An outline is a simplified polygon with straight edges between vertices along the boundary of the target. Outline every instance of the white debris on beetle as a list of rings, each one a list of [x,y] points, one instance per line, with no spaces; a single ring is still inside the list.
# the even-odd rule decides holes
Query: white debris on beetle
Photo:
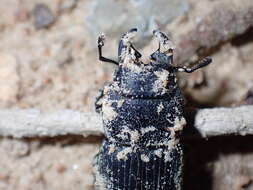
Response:
[[[143,65],[141,64],[142,65],[138,65],[131,59],[133,58],[128,59],[130,58],[125,58],[124,64],[123,67],[127,68],[133,72],[138,73],[142,73],[140,72],[144,71]]]
[[[119,138],[122,140],[127,140],[128,138],[128,133],[120,133],[115,136]]]
[[[118,113],[113,109],[112,104],[114,102],[110,101],[104,101],[102,107],[103,119],[107,122],[111,121],[117,117],[118,115]]]
[[[160,114],[160,113],[164,108],[162,101],[157,107],[157,113]]]
[[[143,136],[145,133],[151,132],[156,130],[157,129],[153,126],[148,126],[150,127],[141,128],[141,132]]]
[[[130,132],[130,138],[132,143],[135,143],[139,140],[140,136],[139,132],[136,130],[134,130]]]
[[[118,137],[122,139],[123,140],[127,140],[129,137],[130,135],[130,139],[132,143],[136,143],[139,140],[140,136],[139,132],[136,130],[131,130],[126,126],[122,126],[123,129],[122,129],[120,133],[116,135]]]
[[[186,121],[184,117],[181,117],[180,119],[177,117],[176,116],[174,123],[174,128],[173,126],[174,131],[179,131],[184,129],[182,128],[186,125]]]
[[[132,147],[127,147],[125,148],[121,151],[117,153],[117,159],[120,160],[127,160],[127,155],[131,153],[132,153],[133,150]]]
[[[141,160],[144,162],[149,162],[150,160],[148,156],[144,154],[141,154]]]
[[[168,118],[172,115],[171,114],[167,114],[166,119],[168,122],[172,124],[174,122]]]
[[[120,108],[123,104],[125,101],[126,100],[122,99],[117,102],[117,107]]]
[[[175,134],[171,135],[171,137],[172,139],[168,142],[167,147],[169,151],[170,151],[176,147],[179,143],[179,139],[175,138]]]
[[[153,85],[153,92],[157,93],[160,92],[163,94],[165,94],[167,91],[166,86],[167,88],[168,83],[168,79],[167,81],[169,74],[169,72],[165,70],[161,71],[155,71],[154,73],[157,77],[157,81],[156,79]]]
[[[118,82],[114,82],[109,85],[106,85],[103,90],[104,95],[109,95],[111,90],[116,91],[120,91],[120,88]]]
[[[108,154],[113,154],[111,153],[115,152],[116,149],[115,144],[110,144]]]
[[[108,95],[111,89],[112,88],[108,85],[106,85],[103,90],[103,93],[106,95]]]
[[[162,158],[162,156],[163,150],[161,148],[156,150],[155,149],[154,154],[160,158]]]
[[[119,134],[115,135],[118,137],[122,139],[123,140],[127,140],[129,138],[131,130],[130,130],[128,126],[122,126],[122,129]]]
[[[165,153],[164,160],[166,162],[168,162],[172,161],[172,158],[170,154],[172,153],[169,151]]]

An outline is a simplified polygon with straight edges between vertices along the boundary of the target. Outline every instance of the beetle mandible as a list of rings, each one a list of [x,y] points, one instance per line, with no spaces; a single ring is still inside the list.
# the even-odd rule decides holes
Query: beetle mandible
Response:
[[[186,123],[183,114],[183,98],[176,81],[176,72],[185,72],[190,73],[211,63],[211,58],[208,57],[200,61],[200,64],[192,68],[180,67],[173,66],[173,52],[174,46],[171,40],[163,33],[159,30],[154,30],[153,34],[159,43],[158,49],[150,55],[150,62],[146,64],[141,61],[141,55],[134,47],[132,41],[137,31],[135,27],[124,34],[120,41],[118,51],[118,61],[116,61],[103,57],[102,52],[105,38],[102,34],[98,39],[99,60],[106,62],[110,62],[118,66],[112,83],[104,87],[95,104],[96,110],[102,114],[104,129],[106,138],[103,142],[101,149],[95,160],[95,167],[96,178],[95,185],[96,189],[111,190],[177,190],[181,189],[182,175],[182,149],[180,143],[180,132]]]

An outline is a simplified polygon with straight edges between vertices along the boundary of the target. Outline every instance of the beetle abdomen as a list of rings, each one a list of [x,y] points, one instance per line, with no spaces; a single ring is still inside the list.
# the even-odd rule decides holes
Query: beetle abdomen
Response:
[[[96,183],[96,189],[100,190],[104,189],[117,190],[178,190],[181,184],[182,151],[179,143],[173,149],[169,150],[167,146],[155,147],[149,147],[127,146],[114,143],[107,140],[105,140],[99,155],[97,157],[97,164]]]

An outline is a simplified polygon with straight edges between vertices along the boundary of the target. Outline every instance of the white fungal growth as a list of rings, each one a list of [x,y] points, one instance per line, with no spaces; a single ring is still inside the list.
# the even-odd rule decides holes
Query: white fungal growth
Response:
[[[131,153],[132,153],[133,150],[132,147],[127,147],[125,148],[117,154],[117,159],[120,160],[127,160],[127,155]]]
[[[141,154],[141,160],[144,162],[149,162],[150,160],[148,156],[144,154]]]
[[[167,90],[166,88],[168,84],[168,79],[167,81],[169,74],[169,72],[165,70],[161,70],[163,71],[156,71],[153,73],[157,76],[157,80],[154,82],[153,87],[153,91],[156,93],[161,92],[159,93],[165,94]]]

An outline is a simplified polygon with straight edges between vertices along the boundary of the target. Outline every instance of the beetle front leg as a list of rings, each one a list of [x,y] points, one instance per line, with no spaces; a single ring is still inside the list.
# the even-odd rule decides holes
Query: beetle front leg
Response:
[[[102,56],[102,48],[104,45],[105,37],[104,35],[100,35],[98,38],[98,42],[97,40],[98,45],[99,59],[100,61],[112,63],[118,65],[119,63],[113,60],[106,58]]]
[[[209,57],[205,57],[207,58],[202,59],[199,64],[192,68],[180,67],[174,67],[176,71],[190,73],[194,72],[194,71],[199,69],[208,65],[212,62],[212,59]]]

